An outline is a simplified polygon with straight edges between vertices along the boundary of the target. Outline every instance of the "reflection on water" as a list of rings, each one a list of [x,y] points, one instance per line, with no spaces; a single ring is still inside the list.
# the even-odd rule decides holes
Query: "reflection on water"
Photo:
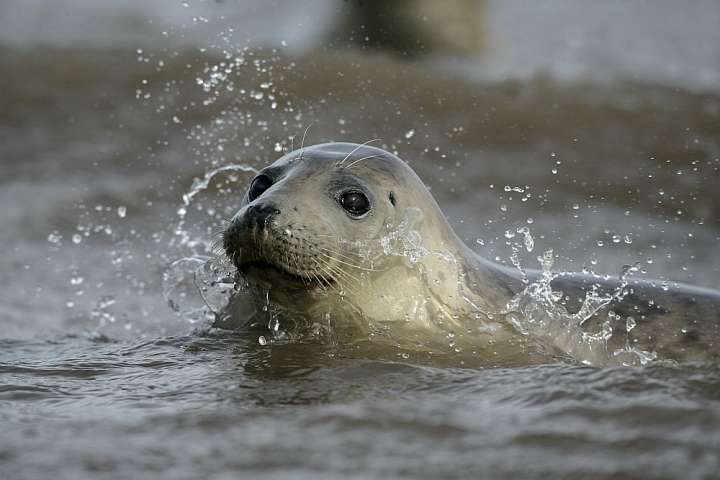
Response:
[[[132,11],[142,1],[99,7],[80,0],[64,3],[65,17],[28,2],[0,3],[0,233],[1,375],[0,401],[6,432],[0,441],[0,478],[86,478],[102,472],[113,478],[227,476],[241,471],[251,476],[320,477],[576,477],[712,478],[720,468],[718,369],[714,364],[599,369],[561,364],[500,370],[473,356],[404,357],[360,343],[351,350],[316,341],[259,344],[255,336],[206,331],[176,316],[163,297],[163,270],[178,259],[207,254],[214,235],[238,208],[251,174],[232,170],[212,178],[188,205],[182,198],[205,173],[228,163],[258,168],[275,160],[307,131],[307,142],[383,140],[381,146],[399,153],[424,179],[461,237],[482,255],[512,266],[515,246],[522,268],[535,267],[535,252],[553,249],[558,270],[613,273],[640,260],[638,275],[717,287],[720,258],[714,254],[719,239],[720,111],[716,28],[700,28],[717,18],[716,2],[694,2],[690,5],[605,2],[585,9],[547,2],[535,9],[512,2],[487,2],[491,48],[478,62],[448,58],[414,59],[357,50],[332,51],[322,43],[329,20],[264,3],[190,2],[188,8],[164,1]],[[534,239],[534,253],[524,248],[524,226]]]

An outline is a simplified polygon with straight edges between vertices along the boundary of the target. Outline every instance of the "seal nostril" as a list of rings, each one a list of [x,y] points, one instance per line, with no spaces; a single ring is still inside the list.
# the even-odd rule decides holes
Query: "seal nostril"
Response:
[[[250,223],[250,225],[255,225],[260,229],[265,229],[268,221],[272,216],[280,214],[281,212],[274,204],[267,204],[265,205],[254,205],[248,208],[246,215],[247,219]]]

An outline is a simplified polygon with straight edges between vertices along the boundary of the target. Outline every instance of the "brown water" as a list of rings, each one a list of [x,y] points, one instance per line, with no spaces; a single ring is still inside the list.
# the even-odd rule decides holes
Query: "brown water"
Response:
[[[0,415],[5,430],[0,438],[0,478],[226,478],[230,477],[313,478],[714,478],[720,470],[720,370],[717,364],[598,369],[564,364],[493,370],[483,360],[439,355],[436,360],[394,358],[370,348],[348,351],[318,342],[263,345],[239,334],[206,333],[168,307],[162,292],[163,270],[175,260],[206,252],[212,236],[237,207],[251,174],[238,174],[229,191],[223,176],[193,198],[185,217],[177,215],[194,179],[227,162],[263,167],[306,133],[306,143],[379,139],[382,145],[404,157],[426,182],[461,237],[483,256],[509,264],[520,226],[530,228],[537,247],[520,258],[524,268],[538,268],[537,254],[553,247],[557,268],[617,274],[622,265],[641,260],[644,276],[718,287],[720,259],[715,253],[720,237],[720,68],[717,2],[700,2],[676,12],[671,1],[649,11],[619,2],[587,10],[546,5],[534,12],[515,2],[489,5],[492,46],[475,61],[441,54],[409,60],[395,54],[332,48],[325,43],[320,14],[299,18],[290,6],[244,3],[164,4],[149,12],[137,5],[97,7],[79,0],[68,4],[66,14],[0,2],[0,296]],[[200,296],[189,288],[184,307],[202,306]],[[521,25],[528,39],[512,36],[507,25]],[[675,18],[658,34],[658,20]]]

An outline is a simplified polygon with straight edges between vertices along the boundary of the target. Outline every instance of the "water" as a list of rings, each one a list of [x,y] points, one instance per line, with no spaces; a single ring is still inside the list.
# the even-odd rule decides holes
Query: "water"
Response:
[[[457,57],[441,50],[428,59],[334,49],[325,43],[338,14],[336,4],[319,1],[300,15],[289,2],[177,2],[64,2],[61,13],[52,3],[7,1],[0,3],[0,312],[0,419],[0,478],[193,478],[197,477],[346,478],[715,478],[720,467],[720,371],[715,363],[604,369],[563,363],[502,369],[469,353],[407,356],[361,342],[349,349],[320,341],[259,343],[257,337],[204,330],[201,317],[179,317],[163,297],[163,271],[178,259],[207,255],[215,234],[237,208],[252,173],[230,169],[219,173],[188,203],[183,198],[206,173],[229,163],[260,169],[294,142],[365,141],[375,138],[409,162],[427,184],[461,237],[486,258],[535,269],[537,253],[553,248],[556,269],[617,275],[622,266],[642,262],[638,275],[717,288],[719,276],[720,200],[720,111],[717,2],[694,2],[690,5],[608,2],[583,9],[544,1],[542,8],[511,2],[489,2],[484,6],[490,42],[477,58]],[[187,306],[204,305],[196,290],[186,289]],[[523,227],[528,227],[535,249],[528,253]]]
[[[334,357],[300,344],[268,348],[237,338],[183,336],[116,344],[85,339],[67,338],[21,343],[4,340],[2,470],[3,478],[150,478],[154,476],[225,478],[229,476],[287,478],[381,477],[388,478],[546,477],[713,478],[718,469],[719,365],[599,369],[562,365],[479,371],[442,368]]]

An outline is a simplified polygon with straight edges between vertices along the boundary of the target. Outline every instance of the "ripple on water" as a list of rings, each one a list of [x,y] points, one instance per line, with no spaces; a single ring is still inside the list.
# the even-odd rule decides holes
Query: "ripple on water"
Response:
[[[151,471],[182,472],[186,476],[227,475],[240,470],[248,474],[342,476],[360,474],[370,476],[428,478],[469,476],[506,477],[570,476],[591,474],[596,478],[615,474],[707,478],[717,471],[720,446],[720,365],[709,364],[605,369],[561,364],[486,370],[416,365],[352,358],[351,352],[305,343],[259,345],[253,337],[206,333],[195,335],[116,343],[79,337],[1,343],[0,374],[4,387],[0,396],[7,434],[0,439],[4,478],[24,478],[12,474],[62,472],[65,478],[84,478],[99,470],[128,478]]]

